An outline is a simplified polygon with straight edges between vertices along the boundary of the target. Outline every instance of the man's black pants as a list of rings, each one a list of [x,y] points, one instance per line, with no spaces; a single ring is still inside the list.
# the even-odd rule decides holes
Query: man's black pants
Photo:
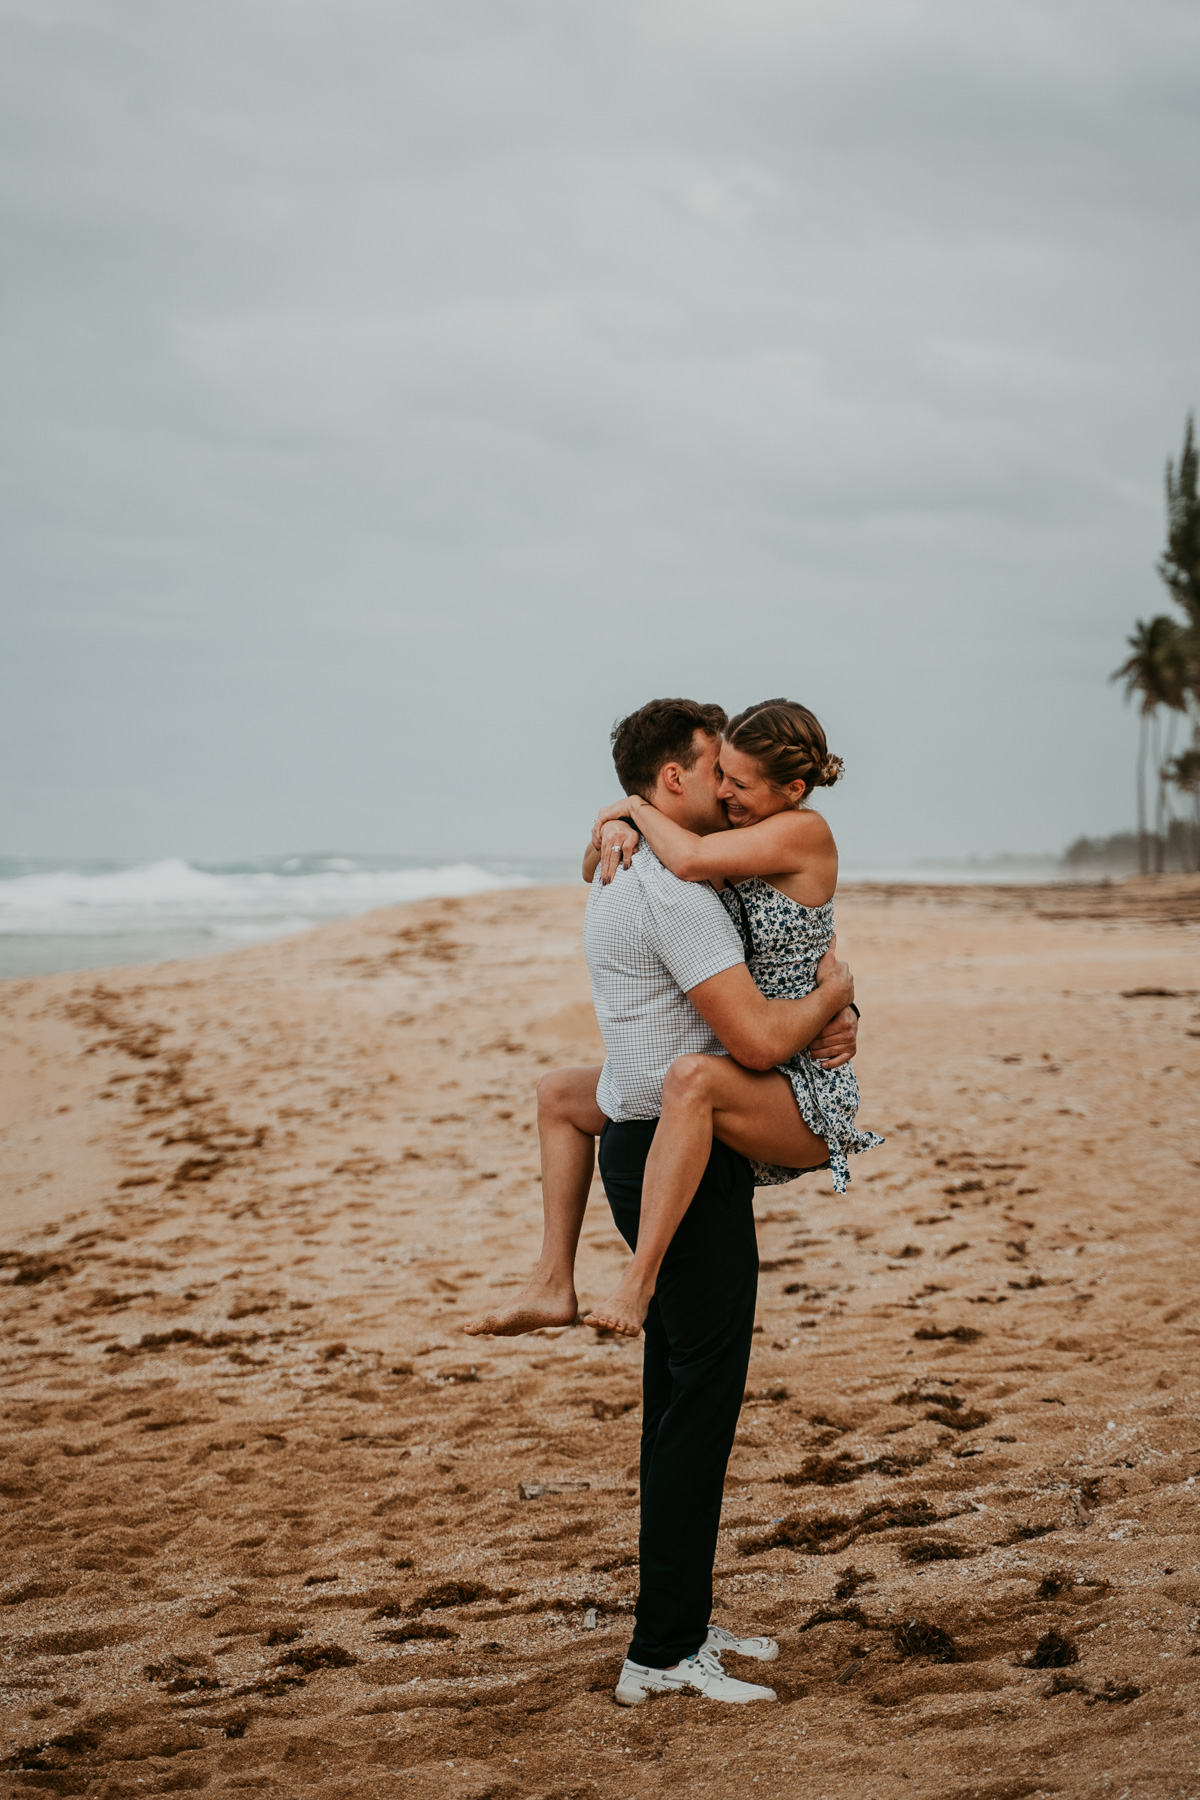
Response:
[[[698,1651],[707,1634],[712,1604],[712,1577],[726,1468],[744,1395],[756,1304],[758,1255],[752,1203],[754,1178],[747,1160],[717,1141],[696,1194],[665,1256],[644,1328],[643,1415],[640,1467],[640,1586],[630,1658],[649,1667],[667,1668]],[[632,1249],[636,1244],[644,1169],[658,1121],[607,1122],[600,1138],[599,1167],[616,1226]]]

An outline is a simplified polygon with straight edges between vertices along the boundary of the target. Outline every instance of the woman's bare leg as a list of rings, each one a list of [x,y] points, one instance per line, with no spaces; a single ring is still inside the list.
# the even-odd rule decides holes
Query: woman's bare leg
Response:
[[[468,1335],[517,1335],[549,1326],[575,1323],[578,1306],[573,1278],[576,1252],[593,1171],[595,1142],[606,1121],[595,1099],[600,1067],[557,1070],[543,1077],[538,1083],[538,1125],[541,1155],[544,1226],[542,1250],[535,1273],[524,1289],[510,1304],[465,1324]]]
[[[662,1259],[698,1187],[709,1158],[714,1136],[749,1158],[796,1168],[816,1167],[828,1159],[828,1146],[803,1123],[790,1082],[780,1072],[753,1073],[727,1057],[691,1055],[675,1060],[664,1079],[662,1111],[646,1166],[636,1252],[614,1296],[588,1314],[584,1323],[634,1336],[640,1331],[652,1297]]]

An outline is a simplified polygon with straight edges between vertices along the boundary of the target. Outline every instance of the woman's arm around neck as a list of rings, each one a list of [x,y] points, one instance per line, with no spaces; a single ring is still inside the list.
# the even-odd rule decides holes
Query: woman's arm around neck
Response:
[[[757,875],[777,883],[780,877],[803,874],[825,875],[827,863],[836,883],[836,848],[827,823],[817,812],[790,809],[750,825],[701,836],[673,822],[647,801],[638,800],[630,816],[661,862],[680,879],[711,882],[718,887]]]

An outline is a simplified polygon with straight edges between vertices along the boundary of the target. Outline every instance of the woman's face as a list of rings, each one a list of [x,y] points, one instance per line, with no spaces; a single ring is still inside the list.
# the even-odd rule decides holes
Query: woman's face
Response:
[[[758,761],[722,740],[719,752],[720,783],[718,797],[724,806],[730,825],[735,828],[753,823],[798,805],[804,793],[804,782],[794,782],[785,789],[778,789],[767,780]]]

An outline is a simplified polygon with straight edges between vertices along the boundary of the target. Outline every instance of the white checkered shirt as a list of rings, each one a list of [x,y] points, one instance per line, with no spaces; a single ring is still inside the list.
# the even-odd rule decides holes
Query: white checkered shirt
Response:
[[[644,841],[635,854],[628,872],[620,868],[611,884],[602,886],[597,872],[590,892],[584,930],[584,949],[590,973],[595,1011],[607,1053],[597,1090],[597,1104],[614,1121],[658,1118],[664,1074],[676,1058],[688,1053],[725,1054],[722,1045],[686,997],[688,990],[746,959],[739,933],[714,890],[706,884],[681,881],[666,869]]]

